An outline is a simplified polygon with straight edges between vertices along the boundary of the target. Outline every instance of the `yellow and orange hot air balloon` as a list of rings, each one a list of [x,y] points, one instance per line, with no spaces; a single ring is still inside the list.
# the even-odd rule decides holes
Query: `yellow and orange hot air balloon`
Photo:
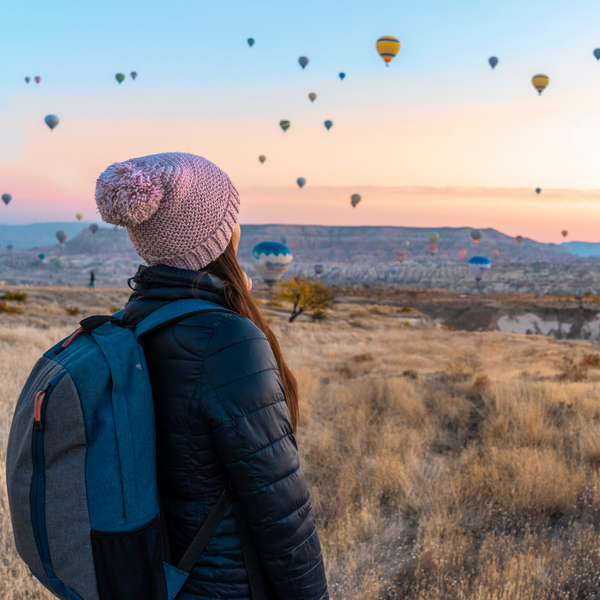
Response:
[[[532,79],[532,83],[540,95],[541,95],[544,90],[549,84],[549,77],[543,74],[537,74]]]
[[[388,67],[390,62],[396,55],[401,47],[400,41],[396,37],[390,36],[383,36],[377,40],[376,47],[377,51],[385,62]]]

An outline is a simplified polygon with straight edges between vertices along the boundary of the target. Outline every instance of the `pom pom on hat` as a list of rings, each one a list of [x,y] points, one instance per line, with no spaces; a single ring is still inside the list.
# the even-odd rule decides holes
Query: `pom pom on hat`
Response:
[[[95,197],[100,214],[105,222],[122,226],[137,225],[149,219],[157,210],[163,197],[164,191],[161,179],[163,169],[155,165],[137,165],[132,162],[128,161],[121,163],[115,163],[108,167],[100,176],[97,181]]]

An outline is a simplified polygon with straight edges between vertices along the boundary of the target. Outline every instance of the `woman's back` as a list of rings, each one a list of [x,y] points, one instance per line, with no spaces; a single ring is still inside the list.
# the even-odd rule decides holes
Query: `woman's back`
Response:
[[[180,559],[225,488],[232,482],[251,527],[253,540],[262,564],[267,598],[317,600],[328,596],[319,542],[305,479],[299,464],[297,449],[277,363],[263,332],[247,319],[231,311],[217,311],[195,315],[162,330],[145,340],[146,357],[152,384],[156,416],[159,487],[167,520],[174,564]],[[223,598],[250,599],[248,580],[233,510],[229,510],[191,574],[180,596],[181,600]],[[207,274],[159,265],[155,267],[141,267],[134,280],[136,288],[126,308],[125,318],[136,323],[167,302],[188,298],[200,298],[225,307],[222,282]]]

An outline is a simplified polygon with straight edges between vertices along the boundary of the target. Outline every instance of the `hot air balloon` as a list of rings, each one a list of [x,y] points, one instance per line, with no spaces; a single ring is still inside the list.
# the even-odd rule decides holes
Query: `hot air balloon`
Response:
[[[120,84],[124,81],[125,77],[125,75],[121,73],[117,73],[115,76],[115,77],[119,84]]]
[[[439,238],[439,234],[436,232],[432,232],[432,233],[428,235],[428,238],[431,243],[431,244],[435,244]]]
[[[44,260],[45,256],[45,254],[41,253],[38,256],[38,258],[42,261]]]
[[[394,58],[400,49],[401,45],[398,39],[392,36],[384,36],[379,38],[376,44],[377,51],[386,63],[386,66],[389,66],[390,61]]]
[[[568,234],[568,231],[566,230],[562,230],[561,233],[564,239],[565,238],[566,238]]]
[[[466,249],[462,249],[458,251],[461,259],[464,259],[467,253],[467,251]]]
[[[289,128],[291,124],[290,121],[286,120],[282,120],[279,124],[283,131],[286,132]]]
[[[91,224],[90,224],[89,228],[92,234],[95,234],[98,230],[99,228],[97,224],[95,223]]]
[[[260,155],[258,158],[261,164],[262,164],[266,161],[266,157],[264,155]]]
[[[482,236],[482,233],[479,231],[472,231],[471,234],[471,236],[473,240],[476,244],[478,243]]]
[[[27,85],[28,83],[29,85],[29,83],[31,79],[30,77],[25,77],[24,79]]]
[[[61,245],[66,241],[67,237],[67,233],[63,230],[60,230],[56,232],[56,236]]]
[[[361,196],[358,194],[353,194],[351,197],[351,204],[353,208],[355,208],[361,200]]]
[[[34,81],[35,79],[36,84],[39,84],[41,81],[41,77],[39,76],[35,76]]]
[[[405,253],[398,253],[397,256],[397,260],[401,263],[402,263],[406,260],[407,256]]]
[[[317,278],[320,278],[324,270],[324,268],[322,264],[316,264],[314,267],[314,271]]]
[[[410,245],[410,241],[407,240],[404,242],[406,247],[409,247]]]
[[[498,63],[499,61],[497,57],[493,56],[489,58],[489,61],[488,61],[492,68],[493,69],[495,69],[495,67]]]
[[[483,256],[475,256],[468,261],[469,268],[475,279],[478,284],[487,272],[491,269],[491,262],[487,257]]]
[[[252,252],[254,267],[258,274],[267,284],[272,285],[280,279],[291,263],[293,258],[292,253],[287,246],[278,242],[268,241],[264,241],[255,246]]]
[[[339,79],[343,81],[346,75],[344,75],[346,74],[342,72],[340,73],[339,74]]]
[[[59,124],[59,120],[58,116],[54,115],[47,115],[45,118],[45,122],[50,129],[52,130]]]
[[[316,93],[309,93],[309,95],[308,96],[311,101],[311,102],[315,102],[314,101],[317,97]]]
[[[517,242],[520,245],[522,242],[524,238],[522,237],[524,236],[519,235],[515,238]]]
[[[324,123],[324,125],[328,131],[329,131],[333,124],[332,121],[328,120],[327,119]]]
[[[547,76],[542,74],[537,74],[532,79],[532,83],[540,95],[548,85],[550,80]]]
[[[536,190],[535,190],[538,195],[541,193],[542,189],[540,188],[536,188]]]
[[[138,73],[134,71],[130,73],[130,75],[133,81],[134,80],[137,78],[138,74]]]
[[[497,257],[500,255],[500,254],[498,250],[495,250],[492,252],[492,256]]]
[[[7,248],[10,254],[11,251],[12,253],[13,246],[12,244],[8,244],[7,247]]]
[[[297,183],[300,188],[301,188],[305,185],[306,181],[305,178],[301,177],[297,179]]]
[[[253,38],[248,38],[247,42],[250,47],[252,47],[254,45],[255,41]]]
[[[77,220],[80,221],[82,220],[84,215],[82,213],[78,213],[75,215]]]
[[[58,268],[60,268],[62,265],[62,260],[58,258],[54,258],[52,262]]]
[[[429,252],[431,256],[434,256],[438,251],[438,250],[437,246],[433,245],[430,245],[428,249]]]
[[[12,198],[12,195],[7,193],[6,193],[1,196],[2,201],[7,205],[11,202]]]
[[[298,59],[298,61],[299,63],[303,69],[306,67],[309,62],[309,58],[303,56]]]
[[[598,48],[593,51],[593,53],[594,55],[597,60],[600,60],[600,48]]]

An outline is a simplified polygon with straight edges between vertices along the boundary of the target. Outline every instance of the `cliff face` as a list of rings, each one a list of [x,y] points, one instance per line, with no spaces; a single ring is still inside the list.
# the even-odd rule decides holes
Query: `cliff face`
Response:
[[[562,246],[541,243],[525,239],[520,246],[513,238],[491,229],[483,230],[479,245],[473,242],[470,228],[436,228],[438,255],[431,257],[428,251],[431,229],[388,227],[346,227],[267,225],[243,225],[239,259],[244,269],[258,281],[252,265],[252,248],[261,241],[284,241],[294,254],[294,260],[285,277],[297,274],[313,276],[315,263],[323,264],[322,281],[329,284],[381,284],[431,288],[476,289],[467,266],[467,259],[479,253],[492,259],[492,269],[480,287],[487,290],[544,293],[600,293],[600,260],[579,258],[572,255]],[[137,255],[124,229],[100,228],[95,235],[87,228],[61,246],[57,244],[28,250],[0,251],[0,281],[16,284],[46,285],[50,284],[81,285],[86,283],[91,269],[95,271],[98,285],[123,285],[142,261]],[[406,254],[406,261],[401,265],[396,257],[400,251]],[[466,259],[460,259],[459,249],[467,250]],[[45,254],[43,261],[38,258],[39,254]],[[60,258],[60,266],[54,259]]]

